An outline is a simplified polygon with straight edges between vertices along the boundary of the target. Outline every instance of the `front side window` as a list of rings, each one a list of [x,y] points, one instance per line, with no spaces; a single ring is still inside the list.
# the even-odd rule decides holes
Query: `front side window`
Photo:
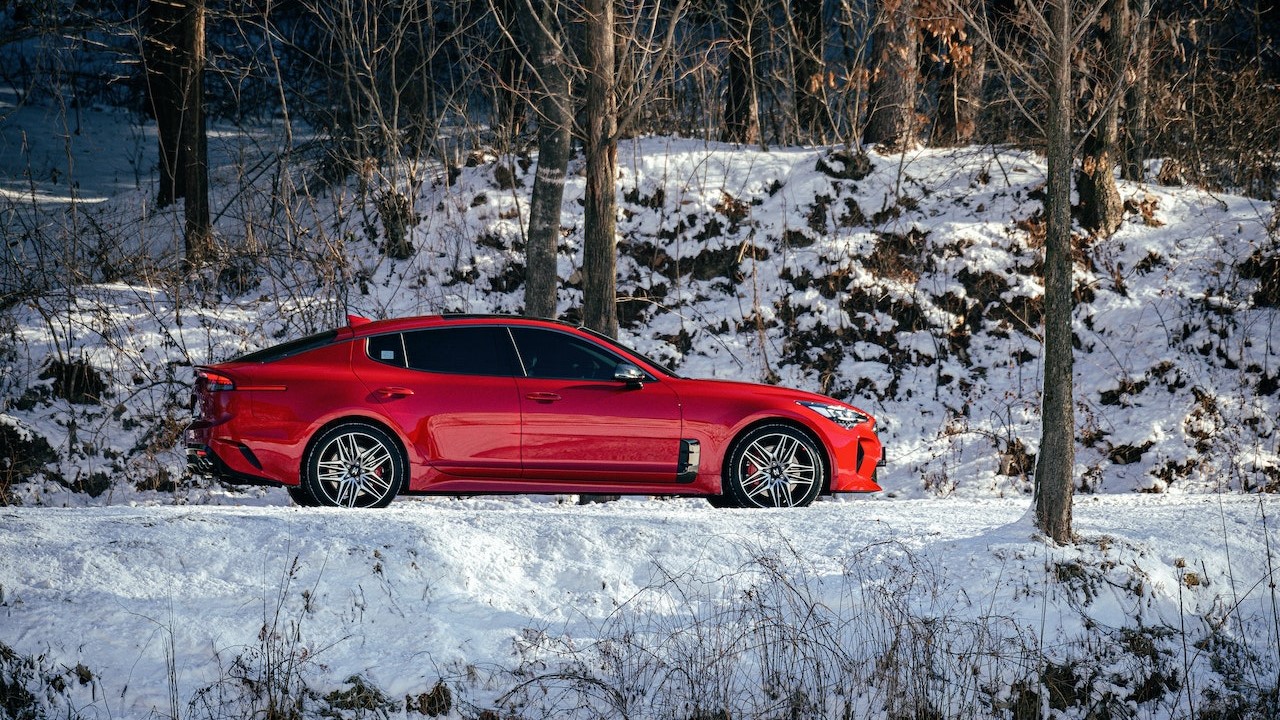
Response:
[[[477,326],[471,327],[436,328],[403,333],[404,350],[408,367],[418,370],[441,373],[508,376],[516,374],[518,365],[506,329],[498,326]]]
[[[623,359],[598,345],[569,334],[545,329],[525,327],[516,327],[511,329],[527,376],[537,378],[604,380],[612,380],[617,366]]]

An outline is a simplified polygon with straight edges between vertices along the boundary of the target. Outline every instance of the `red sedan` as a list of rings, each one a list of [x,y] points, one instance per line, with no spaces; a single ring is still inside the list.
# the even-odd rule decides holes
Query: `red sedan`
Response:
[[[822,493],[879,491],[875,474],[885,457],[871,415],[825,396],[772,386],[729,381],[686,379],[605,336],[556,322],[508,317],[451,315],[372,321],[354,317],[343,327],[197,369],[193,400],[196,418],[184,435],[193,471],[234,482],[284,485],[298,504],[383,508],[398,494],[581,493],[703,496],[716,505],[738,507],[805,506]]]

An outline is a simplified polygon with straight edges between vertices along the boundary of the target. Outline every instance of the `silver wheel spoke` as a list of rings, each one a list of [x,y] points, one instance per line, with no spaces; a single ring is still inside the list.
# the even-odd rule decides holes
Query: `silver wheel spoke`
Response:
[[[363,474],[361,478],[361,488],[366,492],[379,496],[386,492],[390,487],[390,483],[388,479],[380,476],[375,472],[370,471]]]
[[[775,461],[783,465],[788,465],[794,459],[799,443],[794,438],[784,437],[780,437],[774,448],[773,456]]]
[[[812,464],[804,463],[794,462],[786,469],[786,475],[794,481],[812,482],[816,470]]]
[[[770,485],[767,478],[762,478],[754,488],[744,487],[744,489],[749,497],[755,498],[755,497],[770,491]]]
[[[360,474],[360,487],[366,489],[367,492],[384,493],[390,486],[390,473],[379,473],[378,468],[365,468],[365,472]]]
[[[785,485],[780,485],[774,489],[772,496],[775,507],[789,507],[794,505],[791,499],[791,495],[789,487]]]
[[[359,456],[359,452],[354,435],[346,435],[339,438],[339,461],[346,463],[355,462]]]
[[[346,468],[346,464],[336,461],[325,461],[323,460],[318,463],[317,469],[318,473],[321,477],[336,476],[341,476],[344,472]]]
[[[744,460],[754,466],[760,471],[767,469],[771,462],[768,452],[765,448],[758,443],[755,443],[744,452]]]
[[[335,499],[338,505],[348,507],[353,507],[358,495],[358,489],[356,484],[348,479],[343,479],[338,486],[338,497]]]
[[[389,451],[380,444],[376,444],[363,453],[359,461],[360,465],[367,470],[371,470],[383,465],[391,459]]]

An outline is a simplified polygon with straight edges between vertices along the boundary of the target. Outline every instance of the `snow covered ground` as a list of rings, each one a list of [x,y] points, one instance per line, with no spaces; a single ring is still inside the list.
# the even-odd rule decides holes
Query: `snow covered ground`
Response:
[[[910,702],[944,717],[1011,717],[1019,703],[1058,708],[1060,717],[1208,717],[1249,696],[1257,702],[1243,717],[1274,707],[1277,655],[1275,504],[1260,495],[1083,497],[1075,509],[1081,544],[1065,549],[1034,540],[1023,499],[860,499],[783,512],[717,511],[698,501],[628,501],[594,506],[559,505],[548,498],[406,501],[384,512],[340,512],[292,508],[126,507],[69,510],[10,508],[0,511],[0,641],[20,655],[37,658],[37,673],[64,678],[44,699],[52,717],[247,717],[264,707],[270,683],[288,687],[311,717],[326,708],[343,717],[413,714],[441,680],[451,689],[451,717],[476,717],[486,709],[505,717],[568,717],[581,705],[584,717],[691,717],[724,710],[732,717],[774,717],[792,707],[809,717],[900,717]],[[370,706],[343,707],[341,694],[354,688],[381,698]]]
[[[281,490],[239,492],[185,476],[181,438],[192,367],[338,323],[348,311],[373,317],[446,311],[517,312],[521,303],[522,223],[535,166],[522,157],[477,156],[447,184],[433,171],[415,201],[414,258],[383,258],[377,211],[348,184],[282,196],[279,189],[305,187],[305,167],[277,165],[271,132],[215,131],[214,203],[226,257],[198,278],[177,278],[180,212],[152,208],[154,149],[147,132],[111,108],[85,108],[72,127],[60,112],[0,96],[0,215],[7,254],[0,283],[0,492],[12,506],[0,508],[0,716],[213,718],[318,716],[444,715],[461,718],[1037,717],[1277,717],[1280,664],[1275,490],[1280,489],[1280,296],[1273,271],[1280,253],[1270,204],[1196,189],[1122,183],[1130,213],[1113,239],[1081,242],[1077,262],[1077,546],[1059,549],[1037,540],[1025,516],[1039,431],[1040,197],[1044,163],[1030,152],[990,147],[871,156],[871,174],[853,179],[838,147],[761,151],[684,139],[646,138],[624,144],[619,187],[623,339],[691,375],[771,380],[848,399],[877,414],[890,459],[881,496],[844,498],[795,512],[715,511],[699,500],[635,500],[582,508],[554,498],[407,499],[378,514],[295,509]],[[561,260],[562,311],[578,306],[582,178],[568,183]]]

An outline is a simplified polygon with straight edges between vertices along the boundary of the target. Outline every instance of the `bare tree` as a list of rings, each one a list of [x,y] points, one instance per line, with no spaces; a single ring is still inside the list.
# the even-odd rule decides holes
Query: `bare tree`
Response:
[[[328,130],[332,139],[327,160],[338,176],[357,175],[360,198],[372,201],[383,228],[382,254],[391,259],[406,259],[415,252],[409,234],[418,219],[413,205],[428,161],[439,158],[449,163],[449,149],[442,146],[438,130],[446,109],[438,99],[446,79],[435,71],[437,54],[442,53],[448,42],[436,36],[438,21],[431,4],[398,1],[372,2],[365,0],[303,0],[309,22],[318,28],[319,39],[306,52],[320,76],[321,97],[301,97],[315,124]]]
[[[977,134],[979,114],[982,106],[982,93],[985,77],[986,49],[978,34],[970,32],[963,15],[954,11],[949,0],[917,0],[917,19],[921,32],[921,42],[927,45],[922,53],[927,55],[937,74],[937,106],[932,135],[932,143],[944,146],[957,146],[971,143]]]
[[[618,122],[615,82],[615,20],[613,0],[584,0],[584,56],[586,68],[584,147],[586,155],[586,199],[584,219],[583,300],[583,322],[588,327],[612,337],[617,335],[616,287],[616,197]]]
[[[552,318],[557,315],[557,250],[561,226],[560,215],[570,150],[571,131],[573,122],[570,95],[570,68],[564,45],[567,41],[562,15],[564,9],[559,2],[535,2],[531,0],[510,0],[517,20],[516,46],[527,48],[524,61],[528,69],[537,122],[538,159],[530,206],[526,239],[525,313],[533,316]]]
[[[1119,129],[1119,92],[1128,58],[1129,42],[1129,0],[1107,0],[1100,17],[1097,41],[1105,70],[1089,84],[1092,104],[1101,105],[1095,112],[1097,122],[1084,141],[1081,167],[1077,182],[1082,228],[1102,236],[1110,236],[1120,226],[1123,216],[1123,206],[1115,181],[1115,171],[1120,154]]]
[[[872,41],[872,61],[869,94],[869,115],[863,138],[866,143],[880,144],[892,149],[900,149],[914,143],[916,105],[919,99],[918,84],[918,33],[915,21],[915,0],[881,0],[879,13]]]
[[[1072,542],[1072,497],[1074,489],[1075,429],[1073,402],[1073,354],[1071,325],[1073,280],[1070,194],[1073,162],[1071,75],[1072,36],[1070,0],[1049,0],[1045,22],[1047,49],[1045,83],[1048,105],[1044,128],[1047,152],[1047,195],[1046,200],[1044,381],[1042,404],[1042,436],[1035,469],[1035,511],[1037,526],[1057,543]]]
[[[620,138],[633,130],[655,88],[662,84],[661,73],[674,46],[677,26],[686,6],[685,0],[669,5],[660,1],[628,3],[625,16],[617,17],[614,0],[584,0],[582,64],[586,76],[583,126],[578,130],[586,153],[586,191],[584,220],[583,323],[608,336],[616,336],[618,327],[616,303],[617,262],[616,213],[617,151]],[[620,84],[616,81],[620,73],[634,81]]]
[[[1250,1],[1216,0],[1200,3],[1161,3],[1153,40],[1148,155],[1168,158],[1161,166],[1162,182],[1194,182],[1210,188],[1232,188],[1255,197],[1273,199],[1280,176],[1280,46],[1276,41],[1275,12]]]
[[[1127,89],[1124,106],[1124,148],[1121,166],[1122,177],[1128,180],[1142,181],[1144,173],[1143,167],[1147,151],[1149,91],[1149,82],[1151,71],[1151,4],[1149,0],[1137,0],[1138,6],[1132,14],[1131,32],[1134,45],[1132,67],[1132,82]]]
[[[1080,110],[1073,92],[1074,82],[1081,79],[1074,61],[1108,0],[1095,0],[1078,4],[1070,0],[1051,0],[1043,5],[1020,2],[1012,14],[995,15],[968,3],[956,7],[989,47],[1012,101],[1043,138],[1047,157],[1047,184],[1044,204],[1046,227],[1044,278],[1045,287],[1044,374],[1042,393],[1042,434],[1035,470],[1035,515],[1038,528],[1058,543],[1072,542],[1072,497],[1074,489],[1075,428],[1073,402],[1073,374],[1072,320],[1074,276],[1072,255],[1071,192],[1074,160],[1080,153],[1074,127],[1092,128],[1101,123],[1100,114],[1113,106],[1119,96],[1119,85],[1113,85],[1103,101],[1095,103],[1083,119],[1076,116]]]
[[[183,16],[182,29],[184,63],[181,74],[182,88],[182,123],[180,131],[180,162],[184,188],[184,234],[185,256],[189,264],[196,265],[209,257],[213,250],[213,234],[210,214],[207,139],[204,92],[206,0],[189,0]]]
[[[552,318],[557,313],[557,248],[560,236],[560,214],[572,135],[581,139],[586,161],[583,262],[583,324],[611,336],[617,333],[616,288],[617,279],[616,196],[618,142],[644,114],[655,88],[673,86],[671,58],[677,21],[683,14],[684,0],[670,7],[661,2],[627,4],[628,14],[618,18],[613,0],[582,0],[578,2],[539,2],[535,0],[491,0],[489,7],[506,39],[520,53],[537,122],[539,152],[526,235],[525,313]],[[583,88],[581,112],[575,124],[570,89],[574,86]]]
[[[840,140],[851,149],[860,142],[864,135],[867,91],[869,83],[869,71],[867,59],[871,54],[870,45],[876,21],[875,4],[840,2],[833,18],[834,44],[839,48],[839,60],[835,74],[840,77],[828,98],[828,103],[837,126],[835,130]]]
[[[528,104],[524,92],[526,63],[519,57],[521,44],[525,39],[519,35],[519,30],[504,27],[502,32],[496,34],[491,52],[491,63],[495,80],[493,84],[493,120],[494,142],[501,153],[510,153],[526,121],[526,109]],[[490,0],[489,11],[500,24],[510,24],[513,18],[522,18],[525,9],[523,0]],[[545,3],[553,10],[559,3]]]
[[[146,73],[148,106],[157,123],[160,182],[156,204],[163,209],[185,195],[185,186],[179,159],[183,121],[183,85],[182,80],[183,22],[184,8],[180,0],[150,0],[146,10],[146,30],[143,40],[143,56]]]
[[[205,0],[151,0],[147,10],[147,31],[143,39],[149,103],[157,123],[160,164],[160,183],[156,205],[164,208],[179,199],[185,199],[184,253],[188,263],[197,264],[212,252],[212,229],[209,211],[206,128],[204,112]]]
[[[725,100],[721,141],[745,144],[757,144],[761,141],[756,73],[756,50],[763,21],[763,14],[760,0],[727,0],[728,10],[726,21],[728,40],[728,54],[726,66]]]
[[[827,76],[824,63],[825,27],[822,0],[791,0],[789,17],[792,40],[790,44],[792,60],[795,114],[800,136],[811,142],[824,142],[830,127],[830,119],[826,101]]]

